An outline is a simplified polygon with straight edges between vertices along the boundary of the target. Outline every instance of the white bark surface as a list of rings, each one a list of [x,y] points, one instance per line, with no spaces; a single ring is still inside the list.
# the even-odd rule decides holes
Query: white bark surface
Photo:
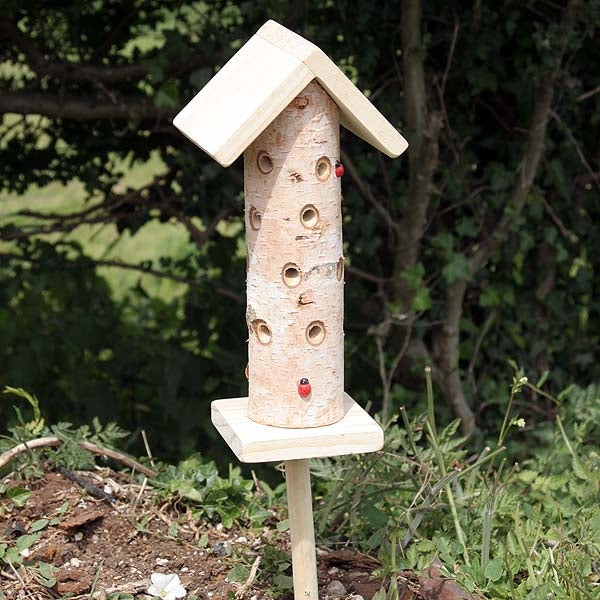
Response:
[[[259,423],[281,427],[300,428],[323,426],[339,421],[344,416],[343,373],[344,338],[343,329],[343,259],[340,179],[335,176],[335,162],[339,155],[339,109],[317,82],[313,80],[244,153],[244,166],[248,262],[247,285],[247,323],[249,331],[249,417]],[[307,333],[313,323],[324,328],[324,337],[319,344],[310,343]],[[301,378],[309,379],[312,393],[303,399],[297,390]]]

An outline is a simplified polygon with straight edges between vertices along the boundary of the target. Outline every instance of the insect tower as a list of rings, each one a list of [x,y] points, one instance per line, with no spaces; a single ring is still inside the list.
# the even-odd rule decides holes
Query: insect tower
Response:
[[[344,262],[342,240],[341,177],[339,130],[340,124],[392,158],[399,155],[407,148],[407,142],[318,47],[272,20],[267,22],[178,114],[173,125],[225,168],[243,153],[247,255],[248,397],[212,401],[212,422],[241,462],[285,461],[295,600],[318,599],[315,542],[308,458],[377,451],[383,446],[383,432],[377,423],[344,391],[344,348],[343,315]]]

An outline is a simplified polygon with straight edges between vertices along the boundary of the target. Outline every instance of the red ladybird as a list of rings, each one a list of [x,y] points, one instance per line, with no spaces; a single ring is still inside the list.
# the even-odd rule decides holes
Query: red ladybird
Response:
[[[335,162],[335,173],[338,178],[341,178],[344,174],[345,170],[343,165],[339,160]]]
[[[311,386],[308,379],[306,378],[301,378],[299,383],[298,386],[298,391],[299,395],[303,398],[307,398],[311,393]]]

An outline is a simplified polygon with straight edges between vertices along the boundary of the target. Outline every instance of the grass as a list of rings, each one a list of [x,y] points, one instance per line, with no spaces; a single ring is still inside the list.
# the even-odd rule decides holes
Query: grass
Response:
[[[341,543],[378,555],[382,565],[379,574],[393,583],[379,593],[379,600],[399,600],[398,581],[404,571],[421,574],[438,558],[443,576],[457,581],[463,588],[484,599],[523,600],[546,598],[573,600],[600,598],[600,452],[597,441],[600,433],[600,385],[582,389],[573,385],[556,398],[557,417],[526,428],[516,414],[506,416],[501,437],[510,448],[519,447],[519,459],[502,445],[492,444],[476,455],[470,455],[454,421],[442,428],[433,415],[433,391],[429,385],[428,411],[410,420],[402,410],[402,427],[392,422],[386,429],[386,445],[381,453],[314,460],[317,537],[320,543]],[[242,476],[237,466],[221,477],[215,464],[195,454],[176,466],[163,465],[153,482],[161,501],[187,505],[195,517],[220,522],[226,528],[243,526],[256,532],[272,517],[275,506],[282,520],[282,488],[275,493],[264,483],[260,483],[261,495],[254,494],[255,482]],[[111,446],[123,433],[113,426],[103,427],[95,421],[93,428],[73,428],[67,424],[47,428],[35,398],[20,390],[7,390],[27,400],[32,415],[28,420],[19,412],[19,425],[11,430],[14,439],[0,439],[0,448],[60,429],[61,439],[92,439]],[[91,458],[65,446],[61,452],[53,450],[52,460],[75,470]],[[536,388],[519,371],[507,391],[507,408],[514,405],[514,397]],[[273,579],[289,566],[289,556],[272,551],[263,567]],[[279,592],[289,583],[287,575],[273,584]],[[13,491],[12,503],[24,501]],[[517,437],[520,446],[511,445],[511,437]]]
[[[386,430],[386,446],[381,454],[316,461],[319,497],[317,514],[318,532],[332,543],[345,540],[365,550],[378,553],[383,565],[382,574],[393,578],[400,571],[423,573],[436,558],[442,561],[442,573],[479,597],[500,600],[551,598],[569,600],[600,597],[600,507],[596,499],[600,488],[600,455],[598,444],[600,413],[600,387],[582,389],[572,386],[556,399],[557,417],[529,427],[510,412],[515,396],[540,389],[529,383],[523,373],[518,371],[507,393],[507,414],[499,439],[478,453],[470,456],[453,423],[438,431],[434,420],[432,388],[428,386],[429,411],[411,420],[401,411],[403,428],[393,423]],[[393,587],[377,596],[382,599],[398,597]]]
[[[190,253],[194,248],[185,229],[176,222],[161,223],[157,220],[150,220],[133,235],[128,232],[119,233],[114,224],[82,225],[73,231],[65,234],[59,233],[44,236],[48,241],[65,240],[79,243],[87,256],[95,260],[120,260],[130,263],[158,260],[162,256],[168,256],[176,260]],[[25,209],[39,212],[65,214],[85,208],[86,195],[82,182],[72,181],[65,185],[53,183],[41,188],[32,185],[24,195],[9,194],[0,201],[0,221],[5,225],[12,223],[19,225],[30,223],[32,219],[16,214]],[[120,299],[132,288],[140,283],[148,294],[168,302],[186,291],[188,285],[116,267],[99,267],[98,272],[107,279],[116,299]],[[156,153],[144,164],[134,165],[119,182],[119,187],[136,189],[145,185],[164,170],[164,164]],[[10,242],[0,242],[0,248],[9,249],[14,248]]]

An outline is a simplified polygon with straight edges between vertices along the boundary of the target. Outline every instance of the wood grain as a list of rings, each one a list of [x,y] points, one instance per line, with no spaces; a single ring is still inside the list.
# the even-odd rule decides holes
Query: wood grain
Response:
[[[299,429],[289,429],[264,425],[255,422],[248,418],[247,413],[248,398],[236,398],[216,400],[211,403],[212,421],[214,425],[236,456],[241,462],[252,463],[266,462],[371,452],[379,450],[383,447],[383,430],[349,395],[345,393],[345,414],[342,420],[332,425],[315,428]]]
[[[294,593],[294,598],[301,599],[313,599],[318,600],[318,585],[315,542],[310,475],[308,459],[285,461],[285,467],[291,546]]]

